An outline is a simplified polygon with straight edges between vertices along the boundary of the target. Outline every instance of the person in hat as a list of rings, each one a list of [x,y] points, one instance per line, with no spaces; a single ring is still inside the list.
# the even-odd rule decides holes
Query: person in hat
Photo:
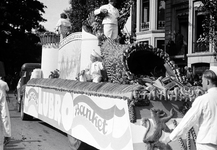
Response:
[[[10,117],[7,101],[6,97],[7,97],[6,91],[7,93],[9,90],[8,84],[4,81],[3,82],[2,77],[0,77],[0,90],[3,94],[2,95],[2,99],[0,103],[1,111],[1,118],[3,123],[4,131],[3,129],[4,133],[4,144],[6,144],[10,141],[11,135],[11,126]]]
[[[89,65],[87,69],[88,72],[89,70],[90,77],[92,81],[93,82],[98,83],[102,81],[102,76],[101,71],[104,70],[103,63],[102,64],[102,59],[101,55],[94,50],[93,50],[90,56],[91,63]]]
[[[68,35],[71,28],[71,24],[69,20],[68,19],[67,15],[65,13],[61,13],[60,15],[60,19],[58,21],[56,25],[55,31],[59,34],[60,34],[60,40],[61,40],[67,36]]]
[[[103,78],[102,71],[104,71],[104,67],[102,62],[102,58],[101,55],[94,50],[93,50],[90,56],[90,61],[91,61],[90,63],[85,70],[82,70],[79,74],[79,81],[84,82],[93,82],[97,83],[101,82]]]
[[[110,38],[113,39],[117,39],[118,35],[118,19],[120,16],[119,12],[117,8],[115,8],[116,2],[116,0],[109,0],[109,3],[105,5],[102,5],[98,10],[97,8],[94,12],[95,15],[103,14],[106,16],[103,19],[102,23],[103,25],[103,31],[105,36]]]
[[[194,101],[191,108],[189,109],[182,119],[178,125],[168,137],[166,138],[165,143],[168,143],[172,141],[176,140],[187,132],[195,125],[198,125],[198,130],[196,142],[196,149],[199,150],[217,150],[217,67],[211,65],[210,69],[205,71],[202,76],[202,85],[204,90],[208,92],[203,95],[199,96],[194,100]]]

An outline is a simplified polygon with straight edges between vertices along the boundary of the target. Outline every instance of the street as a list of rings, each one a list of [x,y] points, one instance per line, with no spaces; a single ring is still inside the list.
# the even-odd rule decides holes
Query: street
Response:
[[[70,150],[68,140],[66,134],[57,129],[56,129],[49,125],[39,120],[27,121],[22,121],[20,118],[20,114],[16,109],[16,99],[13,93],[9,93],[8,96],[10,100],[8,104],[9,106],[11,122],[12,134],[11,140],[9,144],[5,146],[4,150]]]

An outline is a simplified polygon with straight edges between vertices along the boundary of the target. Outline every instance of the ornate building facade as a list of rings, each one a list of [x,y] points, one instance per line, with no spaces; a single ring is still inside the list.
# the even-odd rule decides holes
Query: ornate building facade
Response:
[[[136,17],[135,23],[136,41],[144,41],[153,46],[163,49],[168,52],[173,60],[178,64],[180,68],[184,68],[185,66],[192,67],[194,74],[200,74],[206,69],[213,65],[217,65],[215,54],[212,45],[205,41],[206,37],[203,37],[203,33],[202,22],[204,18],[204,13],[200,11],[201,1],[193,0],[136,0],[135,4],[136,10],[136,15],[132,14]]]

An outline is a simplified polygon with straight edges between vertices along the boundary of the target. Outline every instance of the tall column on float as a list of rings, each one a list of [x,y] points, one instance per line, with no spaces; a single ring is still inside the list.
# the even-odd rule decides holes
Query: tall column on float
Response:
[[[88,65],[91,61],[90,60],[90,56],[93,51],[93,50],[97,52],[97,53],[101,55],[100,46],[99,48],[98,42],[99,44],[98,38],[94,35],[87,32],[82,28],[82,38],[81,51],[80,66],[80,70],[85,70],[85,67],[86,69]]]
[[[51,71],[53,71],[57,69],[58,65],[58,55],[60,38],[59,35],[56,34],[52,32],[47,32],[45,33],[40,35],[40,38],[42,46],[42,51],[41,66],[42,74],[43,78],[49,78],[49,76],[51,73]]]

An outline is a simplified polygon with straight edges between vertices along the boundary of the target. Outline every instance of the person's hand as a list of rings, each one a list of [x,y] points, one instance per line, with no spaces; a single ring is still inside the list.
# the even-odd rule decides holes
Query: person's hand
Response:
[[[106,9],[101,9],[101,11],[99,12],[103,13],[107,13],[109,11]]]
[[[165,144],[167,144],[171,142],[171,140],[169,136],[169,134],[164,141]]]
[[[104,15],[105,16],[109,15],[108,14],[108,10],[106,9],[101,9],[100,13]]]

